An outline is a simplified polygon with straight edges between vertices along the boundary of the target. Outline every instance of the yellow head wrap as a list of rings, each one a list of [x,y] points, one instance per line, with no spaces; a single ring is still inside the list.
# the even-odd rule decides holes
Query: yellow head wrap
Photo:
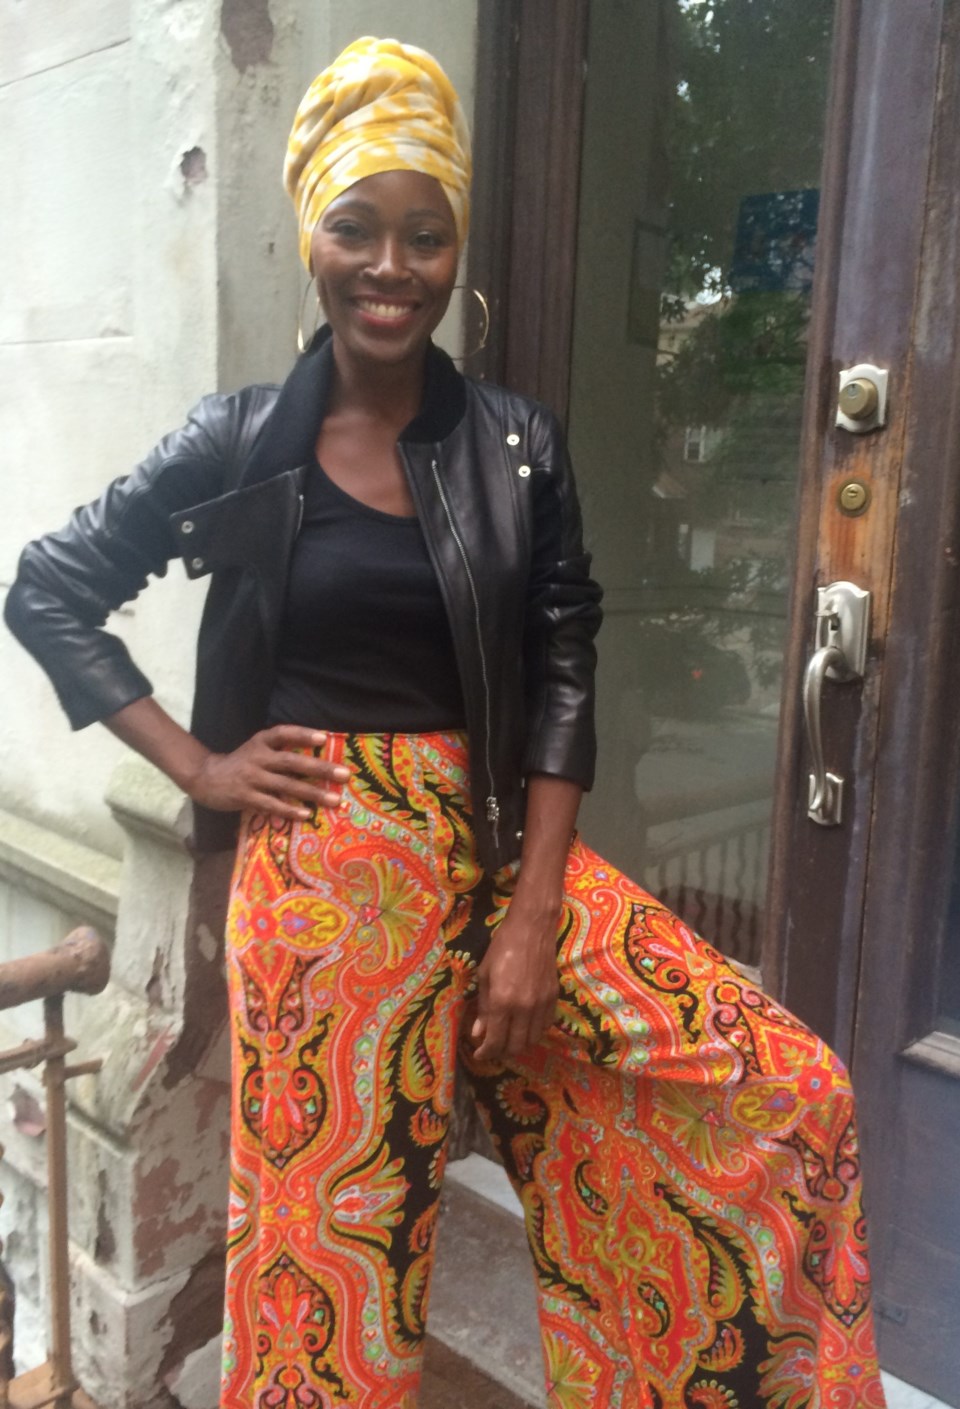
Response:
[[[309,270],[312,233],[325,208],[340,194],[364,177],[400,168],[425,173],[439,180],[451,204],[461,244],[466,237],[469,219],[469,187],[471,176],[470,137],[456,92],[438,63],[426,51],[391,40],[366,37],[351,44],[314,80],[299,106],[290,135],[284,170],[284,183],[298,210],[300,255]]]

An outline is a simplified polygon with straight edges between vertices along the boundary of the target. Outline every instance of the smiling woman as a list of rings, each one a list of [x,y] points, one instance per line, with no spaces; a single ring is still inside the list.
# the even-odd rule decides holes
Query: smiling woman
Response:
[[[419,172],[394,171],[367,176],[329,205],[315,228],[310,247],[310,262],[322,306],[346,356],[398,363],[414,357],[421,367],[426,343],[445,314],[456,279],[459,250],[454,214],[439,180]]]
[[[227,933],[233,1067],[229,1239],[221,1409],[414,1409],[418,1387],[455,1067],[458,1057],[525,1210],[537,1281],[548,1395],[553,1409],[880,1407],[852,1099],[841,1061],[654,898],[584,845],[574,830],[580,795],[594,781],[593,640],[601,617],[568,456],[555,416],[531,399],[463,377],[430,339],[449,301],[468,221],[469,143],[455,93],[431,56],[392,40],[355,43],[311,85],[295,119],[285,175],[300,218],[300,248],[328,317],[282,386],[210,397],[132,473],[24,553],[7,609],[9,623],[48,670],[76,727],[98,719],[167,772],[194,800],[199,845],[237,843]],[[180,552],[192,577],[213,573],[198,650],[196,706],[190,733],[173,723],[102,620]]]

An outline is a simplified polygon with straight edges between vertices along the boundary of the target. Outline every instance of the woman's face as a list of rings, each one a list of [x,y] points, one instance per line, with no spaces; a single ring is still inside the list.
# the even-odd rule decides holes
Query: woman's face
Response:
[[[323,308],[342,349],[359,359],[394,364],[421,359],[427,342],[446,311],[456,278],[459,251],[454,216],[442,186],[434,177],[398,169],[359,180],[326,208],[314,232],[311,247],[311,264]]]

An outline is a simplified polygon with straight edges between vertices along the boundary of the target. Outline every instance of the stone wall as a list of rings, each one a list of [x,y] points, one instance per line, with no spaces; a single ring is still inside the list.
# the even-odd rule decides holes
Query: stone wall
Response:
[[[128,468],[207,391],[282,377],[292,362],[303,274],[296,260],[294,219],[279,179],[286,132],[305,84],[343,44],[363,33],[392,34],[435,51],[471,106],[477,0],[75,0],[68,8],[48,0],[0,0],[0,180],[6,195],[0,237],[5,283],[0,322],[0,592],[10,583],[20,547]],[[112,982],[104,996],[67,1002],[68,1030],[80,1040],[79,1058],[103,1057],[103,1072],[70,1083],[70,1185],[75,1357],[84,1385],[104,1409],[212,1409],[216,1399],[226,1194],[227,1090],[221,931],[228,856],[194,865],[184,845],[183,800],[172,786],[96,727],[72,736],[44,678],[10,638],[0,638],[0,960],[51,945],[82,920],[114,940]],[[0,1078],[4,1259],[16,1283],[18,1370],[44,1358],[47,1310],[42,1090],[34,1074]],[[112,620],[169,711],[185,721],[192,687],[192,644],[203,595],[175,563],[168,575]],[[2,1016],[0,1047],[39,1031],[40,1012],[26,1008]],[[453,351],[459,339],[459,306],[453,307],[441,335]]]

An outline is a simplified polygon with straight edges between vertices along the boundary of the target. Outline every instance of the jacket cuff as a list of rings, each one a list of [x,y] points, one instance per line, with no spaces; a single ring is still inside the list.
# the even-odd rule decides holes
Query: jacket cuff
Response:
[[[547,738],[531,740],[524,754],[523,774],[537,773],[560,777],[575,783],[589,792],[594,784],[596,755],[596,742],[592,729],[588,730],[589,737],[584,738],[584,724],[571,722],[570,726],[552,725]]]
[[[153,695],[153,685],[131,661],[123,662],[109,661],[91,665],[82,678],[74,677],[62,683],[53,681],[57,696],[73,730],[80,730],[95,722],[100,722],[141,698]]]

